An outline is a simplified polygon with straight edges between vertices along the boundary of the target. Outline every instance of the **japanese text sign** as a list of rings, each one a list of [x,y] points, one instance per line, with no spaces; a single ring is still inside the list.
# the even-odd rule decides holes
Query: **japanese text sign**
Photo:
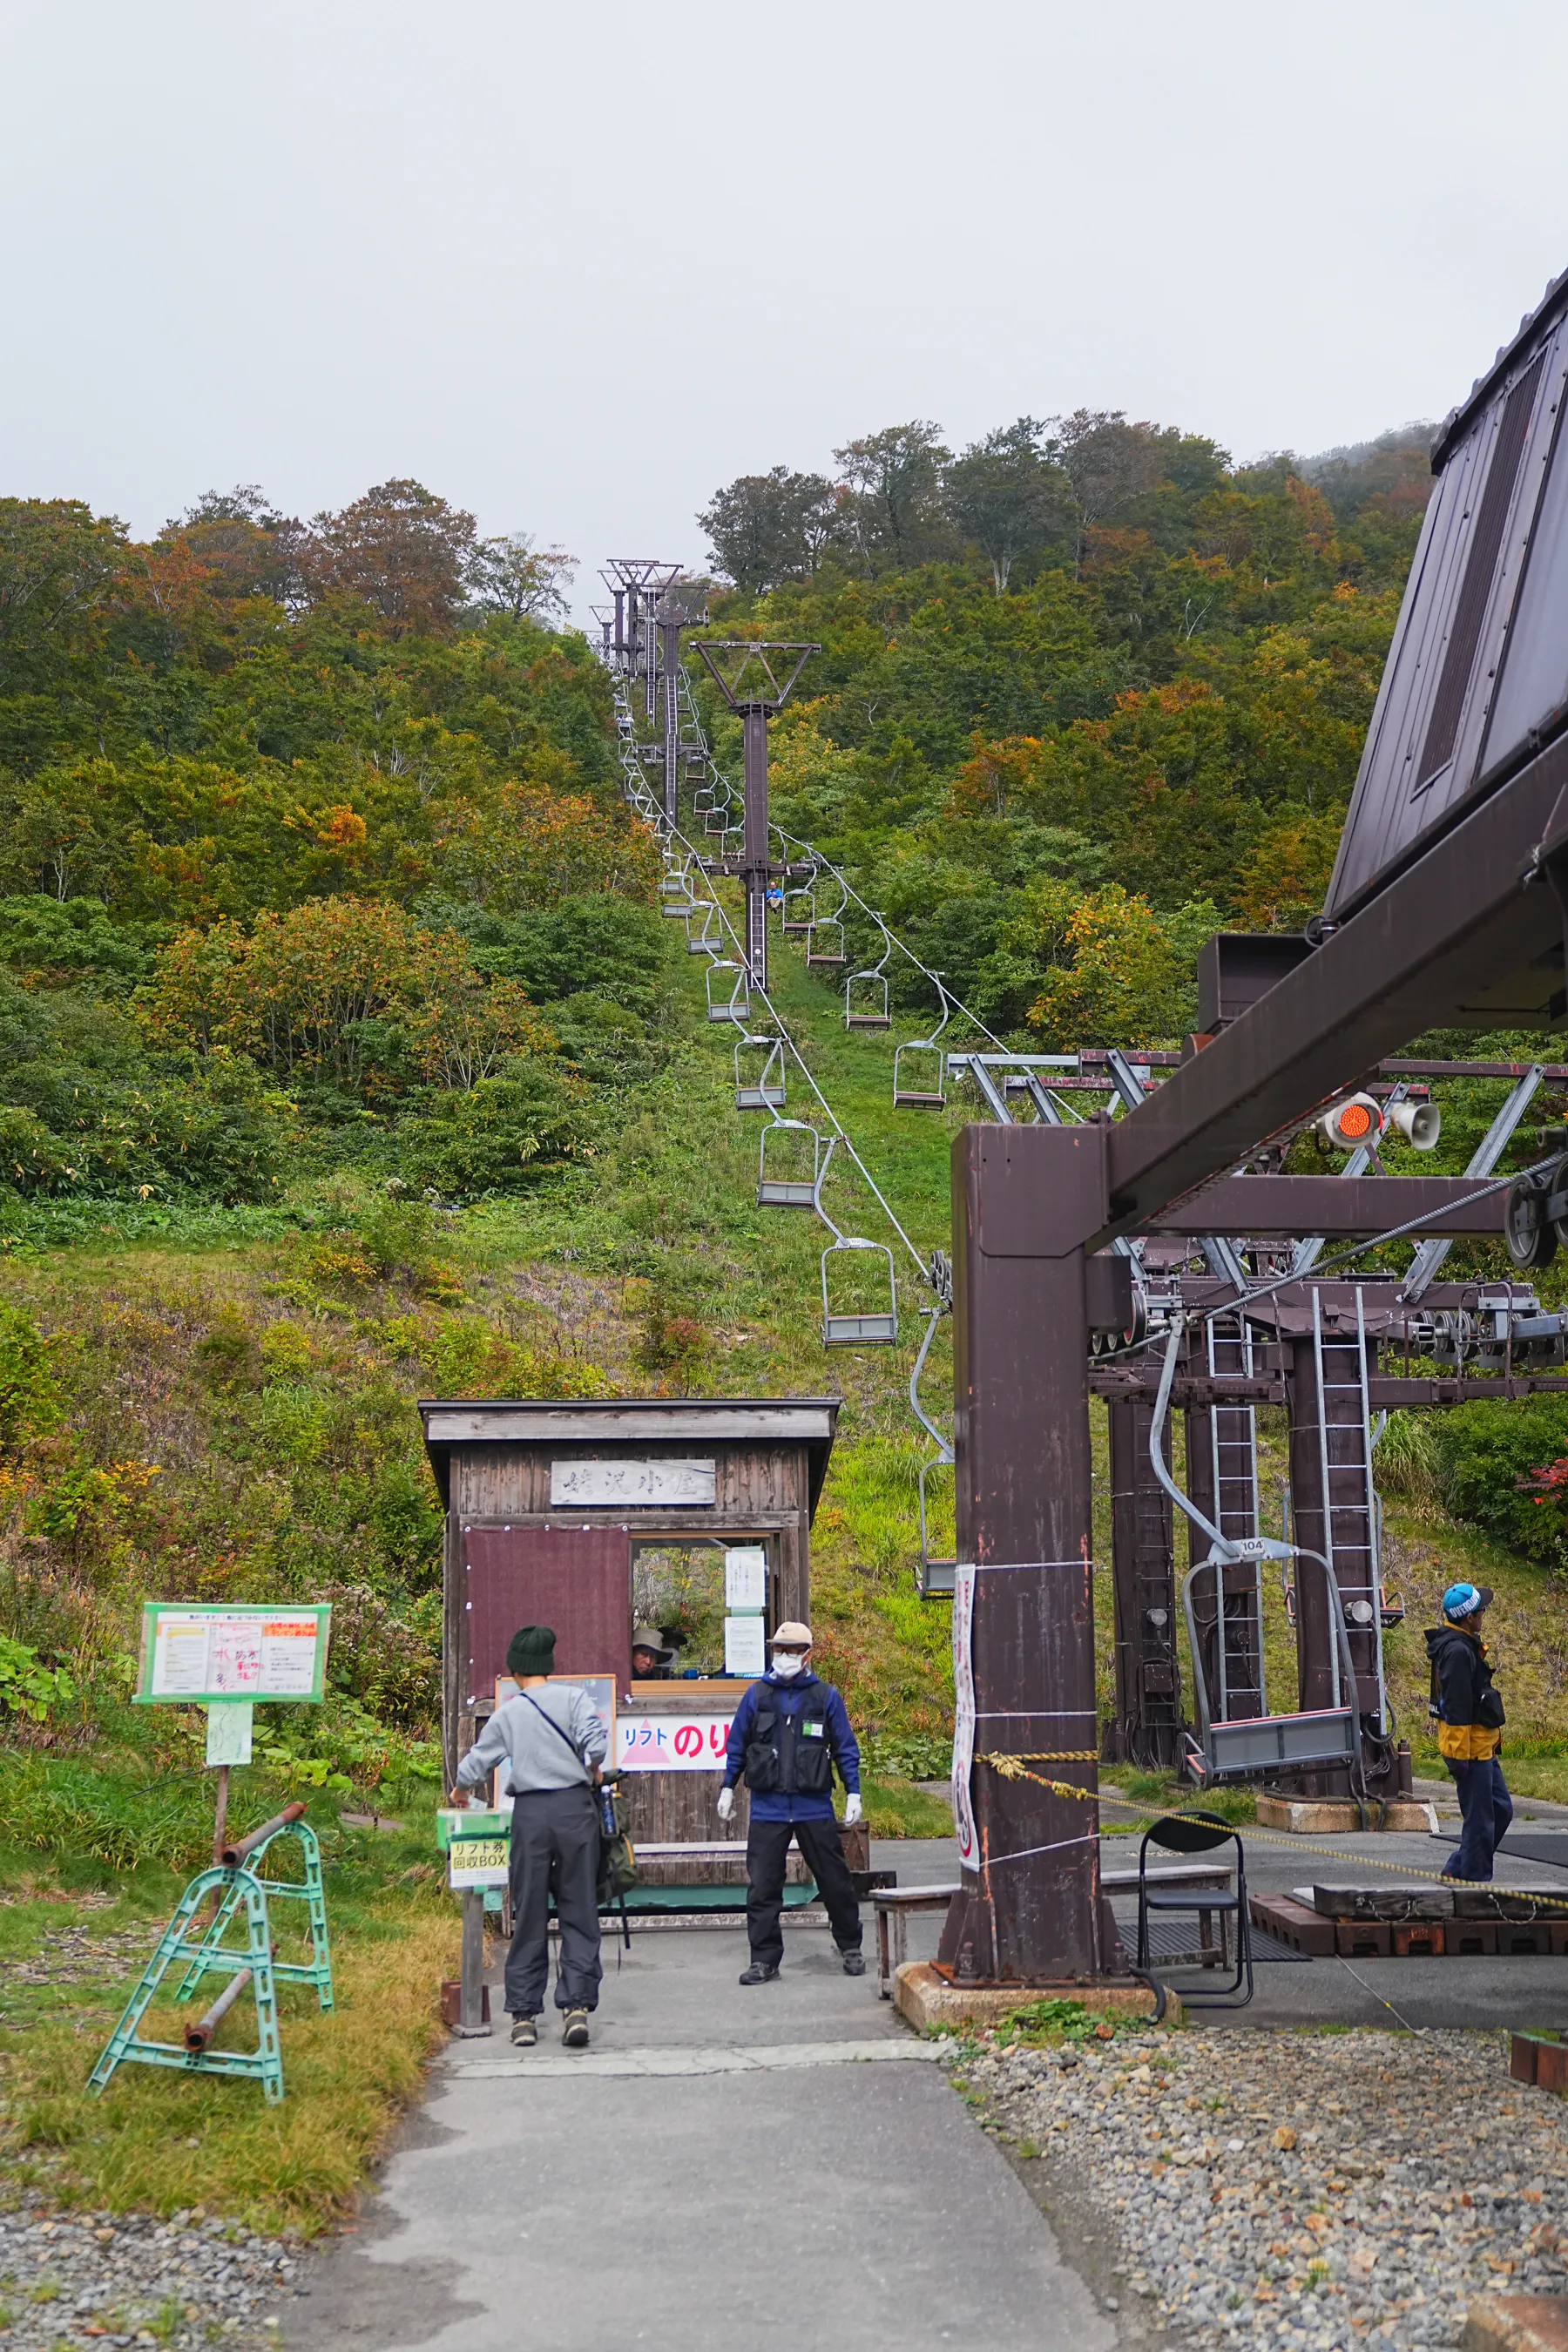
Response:
[[[193,1605],[144,1602],[136,1702],[194,1705],[223,1701],[318,1703],[321,1700],[331,1612],[330,1604]]]
[[[731,1715],[673,1715],[620,1716],[617,1725],[618,1765],[623,1771],[717,1771],[723,1768]]]

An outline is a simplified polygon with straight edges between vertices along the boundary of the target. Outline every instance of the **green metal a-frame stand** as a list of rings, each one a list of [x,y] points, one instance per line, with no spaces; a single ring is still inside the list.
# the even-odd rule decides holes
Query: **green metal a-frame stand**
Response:
[[[319,1842],[312,1829],[301,1820],[284,1823],[246,1848],[243,1872],[258,1880],[269,1905],[284,1898],[306,1904],[313,1959],[309,1963],[272,1960],[272,1974],[276,1982],[307,1984],[316,1989],[322,2011],[332,2011],[334,2004],[328,1933]],[[205,1974],[237,1971],[249,1964],[248,1954],[240,1948],[223,1948],[224,1937],[245,1895],[237,1884],[224,1893],[206,1934],[192,1958],[175,1996],[181,2002],[192,1999]],[[297,1838],[302,1850],[303,1877],[296,1881],[263,1877],[259,1866],[273,1843],[286,1837]]]
[[[89,2078],[89,2089],[100,2095],[121,2063],[141,2063],[180,2070],[260,2079],[267,2104],[281,2103],[284,2088],[266,1888],[247,1868],[217,1864],[199,1873],[188,1885],[141,1979]],[[145,2040],[138,2032],[142,2019],[169,1969],[188,1955],[184,1932],[205,1899],[215,1892],[220,1896],[219,1910],[230,1916],[243,1905],[247,1932],[247,1948],[208,1964],[249,1969],[258,2022],[258,2042],[255,2051],[237,2052]]]

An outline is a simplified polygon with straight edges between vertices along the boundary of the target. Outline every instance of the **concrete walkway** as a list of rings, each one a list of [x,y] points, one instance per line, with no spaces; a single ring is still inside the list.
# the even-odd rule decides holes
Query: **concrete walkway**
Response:
[[[784,1975],[774,1986],[741,1990],[746,1939],[740,1925],[635,1935],[629,1957],[605,1943],[605,1979],[590,2053],[565,2053],[552,2028],[532,2053],[511,2053],[495,1984],[496,2035],[450,2045],[361,2226],[326,2254],[277,2339],[298,2352],[420,2346],[437,2352],[731,2352],[740,2339],[807,2328],[851,2352],[920,2352],[975,2341],[996,2352],[1106,2352],[1117,2338],[1005,2158],[973,2126],[941,2067],[878,1996],[874,1976],[847,1979],[823,1927],[786,1927]],[[1363,1960],[1260,1965],[1251,2008],[1190,2012],[1202,2031],[1327,2022],[1376,2025],[1568,2024],[1568,1965],[1556,1959]],[[1441,1868],[1446,1848],[1426,1836],[1262,1841],[1246,1832],[1248,1880],[1256,1892],[1332,1879],[1376,1881]],[[950,1841],[879,1844],[874,1856],[909,1885],[957,1878]],[[1568,1885],[1568,1870],[1508,1864],[1499,1881]],[[940,1922],[921,1916],[909,1922],[910,1957],[931,1957]],[[1107,1839],[1107,1862],[1136,1864],[1137,1839]],[[1546,1827],[1568,1809],[1523,1804]]]
[[[533,2053],[513,2054],[503,2036],[451,2045],[360,2234],[325,2257],[308,2299],[294,2303],[279,2340],[301,2352],[352,2346],[426,2346],[433,2352],[733,2352],[739,2342],[820,2336],[850,2352],[984,2344],[994,2352],[1107,2352],[1116,2338],[1004,2158],[973,2126],[942,2068],[878,1996],[874,1974],[846,1979],[826,1931],[788,1927],[780,1982],[744,1990],[735,1981],[748,1957],[742,1927],[635,1935],[629,1958],[605,1944],[605,1980],[590,2053],[565,2053],[552,2028]],[[904,1882],[953,1873],[950,1848],[891,1849]]]

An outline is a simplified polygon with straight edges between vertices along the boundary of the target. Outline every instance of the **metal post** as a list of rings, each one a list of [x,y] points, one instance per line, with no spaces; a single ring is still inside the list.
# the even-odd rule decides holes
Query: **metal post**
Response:
[[[645,678],[645,714],[650,726],[656,719],[658,663],[658,638],[655,621],[656,599],[652,592],[644,592],[641,601],[643,611],[641,635],[644,649]]]
[[[744,818],[742,877],[746,898],[747,957],[753,986],[765,990],[767,983],[767,946],[766,921],[768,877],[767,736],[768,705],[760,703],[743,704],[743,813]]]
[[[624,662],[626,650],[626,590],[617,586],[612,590],[614,607],[614,650],[618,662]]]
[[[679,736],[679,699],[680,622],[667,620],[660,623],[664,694],[664,807],[666,816],[673,826],[678,818],[678,786]]]
[[[1091,1588],[1091,1459],[1085,1370],[1088,1339],[1082,1236],[1103,1213],[1103,1129],[969,1126],[952,1142],[955,1432],[959,1559],[975,1563],[972,1643],[976,1752],[1085,1756],[1036,1766],[1037,1772],[1094,1792],[1096,1718]],[[1043,1982],[1100,1970],[1110,1947],[1101,1925],[1096,1801],[1066,1798],[976,1762],[971,1778],[979,1854],[944,1927],[941,1954],[961,1981]]]
[[[1146,1769],[1169,1769],[1179,1761],[1182,1726],[1173,1551],[1173,1505],[1152,1474],[1148,1454],[1152,1403],[1143,1397],[1112,1402],[1108,1410],[1111,1509],[1116,1706],[1114,1746],[1101,1749],[1110,1760],[1129,1760]]]
[[[484,1890],[471,1887],[463,1893],[459,2017],[458,2034],[466,2039],[488,2035],[492,2030],[484,2018]]]

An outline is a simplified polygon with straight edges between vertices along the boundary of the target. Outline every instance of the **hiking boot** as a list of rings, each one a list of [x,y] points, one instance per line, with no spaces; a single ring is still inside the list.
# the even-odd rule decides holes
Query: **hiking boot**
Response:
[[[861,1950],[858,1948],[842,1951],[843,1972],[849,1977],[862,1977],[866,1972],[866,1963]]]
[[[752,1986],[776,1980],[781,1973],[777,1965],[771,1966],[754,1961],[739,1978],[738,1981],[742,1986]]]
[[[563,2023],[563,2042],[567,2048],[579,2049],[588,2046],[590,2038],[590,2030],[587,2011],[580,2007],[566,2011]]]
[[[521,2047],[532,2046],[537,2043],[537,2019],[532,2016],[517,2015],[512,2018],[510,2036],[512,2045]]]

